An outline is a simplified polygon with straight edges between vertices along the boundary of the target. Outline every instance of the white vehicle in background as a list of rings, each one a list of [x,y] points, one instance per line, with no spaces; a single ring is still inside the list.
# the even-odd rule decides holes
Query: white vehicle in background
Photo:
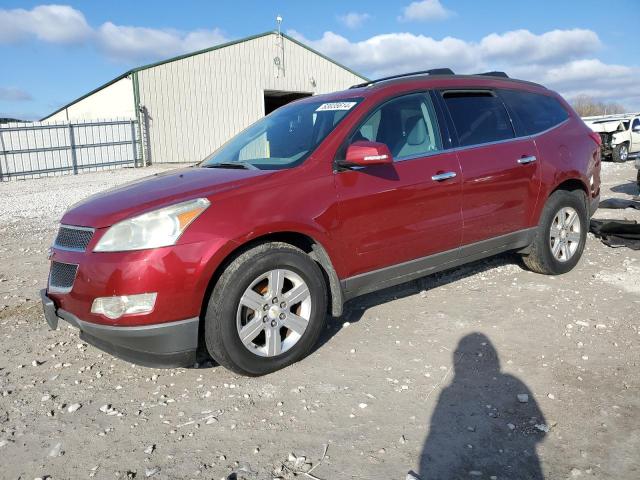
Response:
[[[632,156],[637,156],[640,152],[640,113],[608,115],[601,116],[583,117],[583,121],[595,132],[599,134],[602,140],[602,158],[610,158],[615,162],[625,162]]]

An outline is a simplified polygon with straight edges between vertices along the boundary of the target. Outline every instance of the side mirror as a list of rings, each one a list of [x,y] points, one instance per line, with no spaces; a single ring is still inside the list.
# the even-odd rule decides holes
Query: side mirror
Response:
[[[347,149],[345,161],[341,162],[343,166],[364,166],[377,165],[392,164],[393,160],[392,155],[388,147],[382,143],[367,141],[357,141],[350,145]]]
[[[635,133],[640,133],[640,125],[638,125],[634,127],[632,131]]]

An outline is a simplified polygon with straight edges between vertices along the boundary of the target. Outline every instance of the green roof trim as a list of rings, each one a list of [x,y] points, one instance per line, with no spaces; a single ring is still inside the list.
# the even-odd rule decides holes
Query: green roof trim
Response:
[[[274,31],[268,31],[262,33],[235,40],[192,52],[180,55],[156,62],[137,67],[127,71],[115,78],[65,105],[52,113],[41,119],[43,121],[52,116],[68,108],[76,103],[117,82],[135,73],[148,69],[201,54],[221,49],[270,35],[278,34]],[[298,45],[362,79],[366,81],[370,79],[323,54],[298,40],[284,33],[281,33],[282,37]]]

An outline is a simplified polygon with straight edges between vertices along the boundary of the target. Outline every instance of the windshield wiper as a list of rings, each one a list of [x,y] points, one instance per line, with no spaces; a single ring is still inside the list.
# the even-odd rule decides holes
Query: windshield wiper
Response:
[[[219,163],[215,163],[204,165],[202,166],[208,168],[219,168],[240,169],[258,169],[255,166],[247,163],[239,162],[221,162]]]

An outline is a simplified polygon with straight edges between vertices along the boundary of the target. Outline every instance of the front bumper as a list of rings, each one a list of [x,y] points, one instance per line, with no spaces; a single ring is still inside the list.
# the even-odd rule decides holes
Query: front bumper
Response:
[[[63,320],[80,330],[80,338],[102,350],[133,363],[153,367],[168,367],[189,366],[195,362],[198,343],[199,320],[197,317],[179,321],[151,325],[133,326],[120,326],[106,325],[89,322],[79,319],[76,315],[57,307],[53,300],[47,296],[47,290],[40,290],[45,318],[51,329],[57,329],[59,320]]]

